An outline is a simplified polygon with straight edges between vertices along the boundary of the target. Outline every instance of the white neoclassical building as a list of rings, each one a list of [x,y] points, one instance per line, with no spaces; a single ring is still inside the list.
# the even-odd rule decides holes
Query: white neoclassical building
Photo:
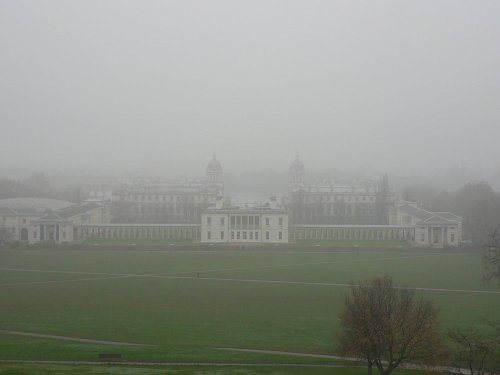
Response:
[[[416,245],[423,246],[441,247],[450,246],[458,246],[462,238],[462,218],[450,212],[431,212],[418,207],[416,203],[412,202],[402,202],[392,207],[390,215],[390,225],[408,226],[413,227],[415,231],[413,241]]]
[[[387,175],[377,182],[371,181],[355,184],[338,183],[333,180],[319,184],[305,184],[305,167],[297,155],[289,170],[289,193],[282,199],[272,198],[264,204],[231,204],[223,199],[224,189],[223,169],[215,154],[206,167],[206,176],[199,180],[159,180],[145,181],[127,186],[113,192],[111,206],[105,201],[74,203],[50,199],[30,198],[0,199],[0,230],[13,240],[34,244],[39,242],[74,243],[92,239],[163,240],[175,240],[207,243],[266,244],[284,244],[289,242],[314,241],[406,241],[420,247],[438,247],[459,246],[462,234],[462,218],[449,212],[429,212],[410,202],[398,202],[394,193],[390,188]]]
[[[32,198],[16,198],[0,200],[0,229],[6,230],[9,234],[9,240],[25,242],[32,244],[48,241],[61,244],[74,243],[77,239],[77,227],[83,225],[103,224],[109,222],[109,209],[105,203],[86,203],[76,204],[61,200],[30,197]]]
[[[271,200],[264,204],[248,205],[231,205],[219,199],[215,205],[204,211],[201,216],[201,242],[208,243],[288,243],[288,216],[283,208],[278,205],[275,198],[271,198]]]

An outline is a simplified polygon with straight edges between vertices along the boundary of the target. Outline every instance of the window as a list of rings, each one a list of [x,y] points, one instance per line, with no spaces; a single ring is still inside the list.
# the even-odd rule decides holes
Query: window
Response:
[[[259,232],[255,232],[255,239],[258,240],[259,238]]]
[[[225,223],[225,219],[226,218],[222,217],[220,219],[220,225],[224,225]]]
[[[236,224],[239,225],[241,224],[241,217],[240,216],[236,216]]]
[[[282,226],[283,224],[283,218],[281,217],[277,220],[279,221],[279,225]]]
[[[269,225],[270,220],[271,219],[267,218],[265,220],[266,225]]]
[[[207,217],[207,225],[210,226],[211,224],[211,217]]]
[[[259,224],[259,216],[255,216],[255,225],[258,226]]]
[[[252,226],[254,225],[254,216],[249,216],[249,225]]]
[[[421,235],[421,242],[424,242],[425,240],[425,235],[423,232]]]
[[[455,242],[455,234],[453,233],[451,233],[450,238],[451,242]]]
[[[246,240],[247,238],[247,233],[248,232],[244,231],[242,232],[243,240]]]
[[[66,231],[62,231],[62,238],[65,239],[66,237]]]
[[[231,231],[231,240],[234,240],[234,231]]]
[[[253,232],[250,231],[249,234],[249,239],[252,240],[253,238]]]
[[[224,236],[225,232],[223,231],[222,231],[220,233],[220,237],[223,241],[224,237]]]
[[[237,240],[241,239],[240,238],[240,233],[238,230],[237,235]]]
[[[245,226],[246,226],[248,222],[248,218],[247,216],[243,216],[242,219],[242,225]]]
[[[210,240],[211,238],[211,231],[207,231],[207,239]]]
[[[23,224],[26,224],[26,220],[24,217],[22,220]]]
[[[281,231],[277,234],[279,234],[278,238],[280,239],[278,240],[282,240],[282,232]]]
[[[267,231],[266,230],[265,235],[266,240],[269,240],[269,231]]]
[[[37,231],[34,231],[33,233],[33,237],[36,238],[37,238]]]

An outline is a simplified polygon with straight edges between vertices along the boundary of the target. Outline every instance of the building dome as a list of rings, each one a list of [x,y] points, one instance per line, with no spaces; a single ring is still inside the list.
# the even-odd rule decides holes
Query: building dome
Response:
[[[304,172],[305,170],[305,168],[303,163],[299,158],[297,154],[293,162],[291,163],[290,168],[290,172]]]
[[[214,154],[212,161],[211,159],[207,166],[207,172],[222,172],[222,167],[219,161],[217,160],[215,155]]]

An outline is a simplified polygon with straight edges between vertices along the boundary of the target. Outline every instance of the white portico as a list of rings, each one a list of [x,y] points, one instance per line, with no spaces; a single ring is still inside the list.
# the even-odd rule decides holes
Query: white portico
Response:
[[[395,225],[400,225],[413,226],[415,230],[414,244],[421,246],[431,246],[436,247],[453,246],[457,246],[461,240],[462,232],[462,218],[450,212],[431,212],[418,207],[415,203],[409,202],[405,202],[393,208],[390,217],[390,224]]]

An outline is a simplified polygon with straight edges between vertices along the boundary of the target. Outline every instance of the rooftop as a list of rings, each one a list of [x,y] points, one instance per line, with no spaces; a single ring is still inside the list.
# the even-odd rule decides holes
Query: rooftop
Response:
[[[455,224],[462,221],[462,218],[452,213],[448,212],[431,212],[421,208],[415,206],[410,204],[405,204],[398,207],[398,209],[409,215],[415,217],[421,221],[421,223],[430,224]]]
[[[85,203],[87,204],[83,204],[71,207],[58,211],[58,216],[59,214],[62,218],[67,219],[72,217],[89,211],[100,207],[100,205],[96,203]]]
[[[0,207],[7,207],[16,211],[25,213],[32,212],[44,212],[48,210],[58,210],[69,207],[74,205],[74,203],[66,201],[54,199],[46,198],[38,198],[29,197],[25,198],[18,198],[0,199]]]

